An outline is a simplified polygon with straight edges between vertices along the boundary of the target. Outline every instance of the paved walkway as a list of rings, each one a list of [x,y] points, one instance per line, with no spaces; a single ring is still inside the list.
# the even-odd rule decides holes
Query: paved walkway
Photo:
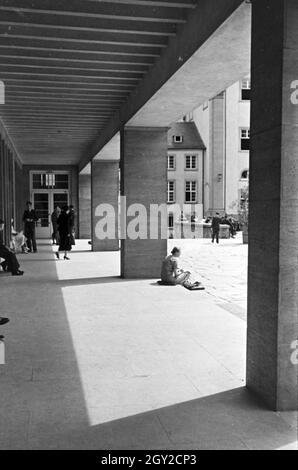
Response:
[[[181,267],[191,271],[195,279],[201,280],[206,288],[207,293],[214,297],[216,304],[245,320],[246,320],[247,296],[247,264],[248,246],[242,243],[242,233],[238,233],[235,239],[221,240],[219,245],[211,243],[210,239],[196,240],[169,240],[169,250],[177,244],[182,250],[182,255],[180,263]]]
[[[50,245],[40,245],[39,254],[22,256],[22,264],[26,272],[24,277],[0,277],[1,315],[11,317],[11,323],[0,330],[6,334],[6,366],[0,366],[0,449],[257,449],[294,448],[296,416],[291,413],[278,414],[270,412],[252,398],[244,388],[245,360],[245,324],[243,320],[245,297],[242,292],[237,298],[238,287],[245,279],[245,248],[237,242],[226,241],[217,247],[203,240],[197,241],[196,250],[184,247],[184,262],[202,274],[207,288],[206,292],[190,292],[181,287],[160,287],[153,280],[131,281],[119,279],[119,253],[89,253],[84,251],[89,245],[80,241],[71,256],[71,261],[56,261]]]

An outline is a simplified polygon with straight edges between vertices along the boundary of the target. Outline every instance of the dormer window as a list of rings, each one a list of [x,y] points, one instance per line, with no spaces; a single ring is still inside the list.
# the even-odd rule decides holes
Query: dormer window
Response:
[[[181,135],[174,135],[173,137],[174,143],[182,143],[183,141],[183,136]]]

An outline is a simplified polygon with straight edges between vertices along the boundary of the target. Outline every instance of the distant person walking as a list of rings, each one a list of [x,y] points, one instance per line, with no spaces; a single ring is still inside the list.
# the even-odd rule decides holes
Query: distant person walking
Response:
[[[218,211],[215,216],[215,217],[212,218],[211,229],[212,227],[212,243],[214,243],[215,238],[216,240],[217,245],[219,242],[219,237],[221,220]]]
[[[36,253],[37,251],[35,229],[38,218],[35,211],[32,207],[32,203],[29,201],[27,201],[26,206],[26,210],[25,210],[23,215],[24,229],[24,234],[27,240],[27,243],[28,251]]]
[[[59,206],[56,206],[52,214],[51,215],[52,229],[53,227],[52,238],[52,245],[59,244],[59,236],[58,225],[57,221],[61,213],[61,210]]]
[[[71,251],[72,246],[71,245],[71,238],[69,220],[69,208],[68,206],[64,206],[57,220],[59,235],[60,242],[59,243],[59,248],[56,254],[57,259],[60,259],[60,255],[59,252],[62,251],[64,252],[64,260],[68,260],[71,259],[67,256],[69,251]]]

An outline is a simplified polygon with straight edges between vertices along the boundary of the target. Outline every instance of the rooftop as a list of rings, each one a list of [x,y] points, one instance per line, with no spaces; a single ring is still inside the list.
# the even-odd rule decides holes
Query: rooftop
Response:
[[[203,150],[207,148],[206,147],[194,122],[179,122],[177,123],[173,123],[168,133],[168,149],[199,149]],[[182,136],[184,140],[180,143],[174,143],[174,136]]]

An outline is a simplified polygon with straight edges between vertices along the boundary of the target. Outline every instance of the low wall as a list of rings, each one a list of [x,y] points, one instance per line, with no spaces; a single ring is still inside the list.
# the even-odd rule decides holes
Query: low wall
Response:
[[[169,229],[169,238],[186,239],[191,239],[202,238],[211,239],[212,235],[211,223],[193,223],[186,221],[184,222],[176,222],[173,229]],[[219,237],[222,239],[226,239],[230,238],[230,226],[221,224],[220,229]]]

